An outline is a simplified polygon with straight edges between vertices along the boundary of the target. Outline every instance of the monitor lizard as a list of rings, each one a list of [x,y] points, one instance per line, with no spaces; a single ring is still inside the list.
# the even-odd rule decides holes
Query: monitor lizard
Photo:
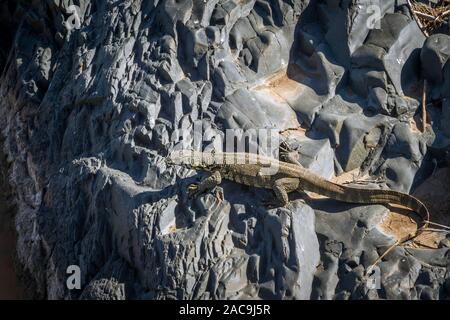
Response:
[[[286,206],[289,202],[288,194],[295,191],[309,191],[339,201],[358,204],[394,204],[403,206],[417,213],[422,218],[422,225],[416,231],[405,236],[400,241],[405,242],[414,238],[424,229],[428,227],[429,215],[428,209],[420,200],[409,194],[391,190],[377,189],[369,189],[346,186],[335,183],[309,171],[288,157],[288,162],[282,161],[266,156],[248,153],[222,153],[179,150],[171,153],[167,159],[170,164],[186,165],[196,169],[205,170],[211,172],[210,176],[199,183],[190,185],[189,190],[191,195],[195,196],[212,189],[220,184],[225,179],[241,184],[253,187],[272,189],[281,206]]]

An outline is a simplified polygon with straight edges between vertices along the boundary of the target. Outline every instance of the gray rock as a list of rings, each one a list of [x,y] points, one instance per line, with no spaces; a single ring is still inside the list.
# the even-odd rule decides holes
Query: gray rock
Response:
[[[388,186],[393,189],[405,192],[409,192],[416,178],[416,174],[421,166],[424,156],[426,147],[424,141],[416,137],[412,132],[409,126],[403,123],[400,123],[395,125],[383,151],[382,158],[386,159],[382,165],[378,169],[379,173],[386,178]]]
[[[368,157],[375,150],[383,147],[383,136],[387,130],[389,132],[389,123],[384,117],[380,116],[369,118],[364,117],[361,115],[354,115],[348,117],[343,121],[339,139],[340,143],[336,150],[336,157],[344,171],[350,171],[362,166],[363,162],[367,161]]]
[[[361,108],[357,103],[346,101],[341,95],[336,95],[323,105],[315,120],[311,133],[314,138],[328,137],[333,148],[337,147],[340,143],[340,135],[344,120],[350,116],[357,114],[361,114],[363,110]]]
[[[299,262],[300,274],[297,282],[299,290],[295,298],[304,299],[309,299],[311,295],[314,275],[320,258],[319,243],[315,231],[315,216],[313,210],[308,206],[294,202],[294,209],[292,212],[292,228],[295,244],[296,256]]]
[[[437,165],[448,166],[449,114],[450,63],[446,62],[447,38],[441,35],[426,40],[404,7],[405,2],[381,1],[380,29],[370,29],[372,1],[257,1],[219,0],[105,1],[101,4],[88,0],[78,1],[81,27],[68,30],[63,23],[69,18],[67,1],[0,1],[0,75],[1,145],[7,160],[0,163],[10,185],[1,194],[12,194],[7,200],[16,205],[17,254],[27,284],[38,298],[62,299],[448,299],[448,248],[432,251],[397,249],[380,263],[382,290],[368,290],[366,270],[395,241],[378,227],[389,211],[383,206],[354,206],[329,200],[312,200],[294,192],[287,208],[269,209],[262,204],[273,197],[272,192],[224,181],[221,186],[193,200],[186,191],[189,185],[207,174],[165,163],[166,154],[184,144],[197,148],[221,143],[228,129],[246,130],[271,129],[287,134],[303,165],[326,178],[357,168],[383,182],[372,186],[408,191],[418,184],[435,156]],[[431,125],[425,134],[410,130],[408,125],[420,105],[421,73],[430,80],[429,108]],[[81,290],[68,290],[65,283],[69,265],[78,265],[82,273]],[[202,133],[189,137],[181,133],[201,127]],[[217,199],[223,191],[224,201]]]
[[[356,49],[352,54],[351,59],[352,68],[350,72],[351,87],[360,95],[365,96],[369,95],[369,99],[373,101],[375,92],[372,90],[379,88],[386,90],[391,83],[399,96],[407,95],[417,97],[417,84],[420,77],[420,71],[417,67],[419,64],[419,59],[420,49],[426,39],[418,27],[415,21],[411,21],[407,16],[399,13],[388,13],[380,20],[379,27],[371,30],[363,44]],[[374,105],[379,111],[386,112],[381,99]]]
[[[327,179],[334,177],[334,152],[328,139],[313,139],[303,136],[295,137],[286,140],[292,149],[298,152],[299,156],[299,161],[303,167]]]
[[[327,1],[319,4],[319,14],[326,28],[326,38],[339,62],[346,66],[350,63],[350,57],[354,52],[364,41],[372,28],[378,28],[379,22],[374,15],[373,6],[377,6],[377,9],[380,9],[381,18],[388,12],[392,12],[395,4],[394,1],[386,1],[380,2],[370,1],[356,1],[350,0],[340,4],[331,1]]]
[[[316,212],[316,230],[321,246],[321,265],[317,268],[312,297],[314,299],[337,299],[352,295],[359,285],[364,285],[363,275],[358,267],[363,262],[366,268],[378,258],[376,247],[390,244],[393,240],[378,231],[377,226],[386,214],[388,210],[381,206],[356,207],[329,202],[317,202],[312,205]],[[342,232],[350,228],[353,231],[342,238]]]
[[[401,95],[413,93],[413,85],[418,82],[420,76],[418,66],[420,59],[420,51],[425,41],[425,37],[415,21],[411,21],[401,30],[396,40],[389,49],[383,60],[384,62],[385,69],[397,92]]]
[[[239,89],[231,95],[227,97],[227,101],[221,106],[217,115],[219,120],[223,121],[224,127],[228,129],[241,129],[246,130],[250,129],[271,128],[276,128],[276,124],[280,123],[283,127],[277,127],[281,130],[298,126],[297,119],[294,112],[287,105],[283,105],[283,110],[274,110],[271,105],[264,103],[264,97],[259,97],[259,100],[250,92],[243,89]]]

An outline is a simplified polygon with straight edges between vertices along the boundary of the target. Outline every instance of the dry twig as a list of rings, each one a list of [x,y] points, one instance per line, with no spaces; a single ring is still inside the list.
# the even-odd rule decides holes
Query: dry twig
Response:
[[[446,18],[450,15],[450,1],[442,1],[436,5],[429,5],[422,3],[414,1],[408,0],[408,5],[410,9],[412,14],[417,22],[419,26],[426,36],[433,32],[437,29],[444,23]]]
[[[422,103],[422,132],[425,132],[426,130],[427,118],[426,103],[427,81],[425,78],[423,84]]]

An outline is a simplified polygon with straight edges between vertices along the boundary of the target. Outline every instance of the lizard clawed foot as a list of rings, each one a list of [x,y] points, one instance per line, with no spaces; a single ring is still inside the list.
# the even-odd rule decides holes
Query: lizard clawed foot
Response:
[[[193,198],[198,196],[199,192],[199,184],[195,183],[188,185],[188,189],[189,197]]]
[[[280,150],[279,155],[281,161],[302,166],[300,162],[299,161],[299,153],[291,148],[291,146],[285,141],[284,141],[280,143],[279,150]]]
[[[222,203],[224,200],[224,195],[223,190],[219,189],[217,191],[216,189],[215,195],[216,199],[220,202],[218,203]]]
[[[288,153],[293,151],[293,150],[289,144],[285,141],[282,141],[279,146],[280,151],[283,152]]]

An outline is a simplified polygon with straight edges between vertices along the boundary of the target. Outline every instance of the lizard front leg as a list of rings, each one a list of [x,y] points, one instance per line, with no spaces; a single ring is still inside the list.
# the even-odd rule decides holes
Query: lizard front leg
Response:
[[[281,178],[277,180],[274,183],[272,188],[275,194],[278,201],[280,202],[281,206],[286,206],[289,202],[288,193],[292,192],[298,189],[300,184],[299,179],[297,178]]]
[[[205,192],[211,190],[222,183],[222,177],[220,172],[218,171],[214,171],[210,176],[202,181],[198,184],[191,184],[188,188],[190,197],[196,197]]]
[[[301,167],[303,167],[302,165],[299,161],[299,156],[298,152],[292,149],[289,144],[285,141],[280,144],[279,150],[280,148],[280,159],[281,161],[297,165]]]

